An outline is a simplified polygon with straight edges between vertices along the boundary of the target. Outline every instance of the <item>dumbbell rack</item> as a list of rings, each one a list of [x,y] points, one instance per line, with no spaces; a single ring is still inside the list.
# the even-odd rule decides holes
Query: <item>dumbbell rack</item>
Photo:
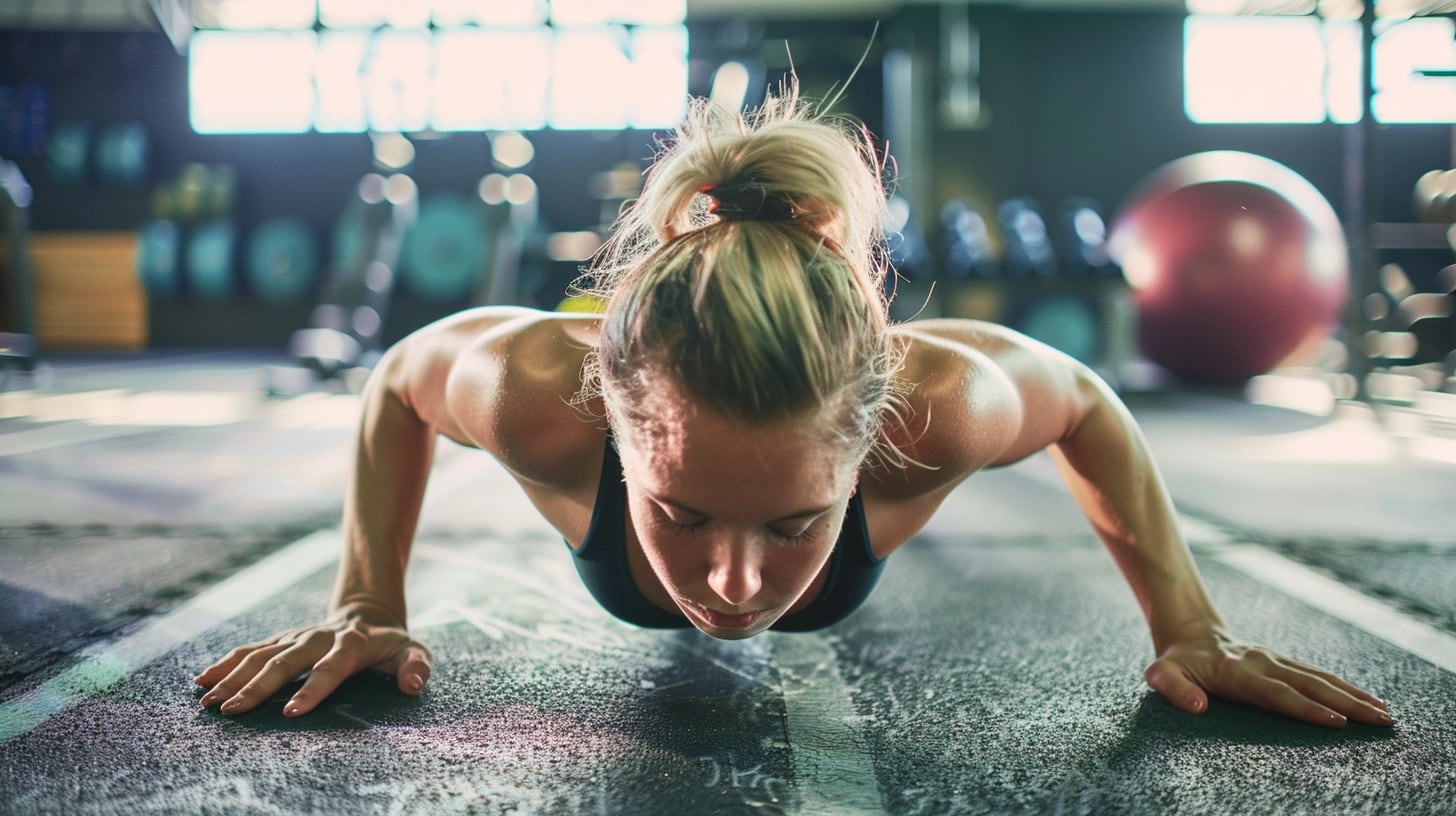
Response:
[[[1456,268],[1450,253],[1456,249],[1456,205],[1438,219],[1417,201],[1416,210],[1428,222],[1396,223],[1378,221],[1376,180],[1380,178],[1376,145],[1378,126],[1375,120],[1373,65],[1368,60],[1361,78],[1363,109],[1359,122],[1346,130],[1347,230],[1352,250],[1351,288],[1345,323],[1347,355],[1343,372],[1349,384],[1339,396],[1401,409],[1438,402],[1452,415],[1447,419],[1456,423],[1456,407],[1449,406],[1456,398],[1456,327]],[[1390,260],[1391,253],[1413,251],[1445,253],[1435,278],[1437,291],[1417,291],[1405,271]],[[1374,38],[1375,4],[1366,2],[1362,14],[1362,53],[1370,54]],[[1452,163],[1456,165],[1456,133],[1453,129]],[[1453,76],[1452,72],[1430,71],[1429,75]],[[1424,324],[1419,333],[1428,336],[1418,341],[1418,322]]]

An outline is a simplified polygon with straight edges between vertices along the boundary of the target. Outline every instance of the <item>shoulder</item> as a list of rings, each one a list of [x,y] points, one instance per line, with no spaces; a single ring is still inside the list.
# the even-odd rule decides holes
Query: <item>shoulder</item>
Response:
[[[1010,464],[1067,438],[1105,394],[1105,385],[1089,368],[1057,350],[1004,326],[972,320],[934,320],[898,326],[895,331],[905,340],[906,354],[901,376],[907,387],[907,400],[914,415],[920,418],[926,456],[944,458],[950,467],[975,468]]]
[[[538,484],[565,487],[593,477],[592,469],[581,465],[599,456],[605,426],[599,405],[579,404],[584,361],[595,346],[599,318],[593,315],[565,314],[515,308],[472,310],[434,324],[401,342],[399,355],[407,372],[400,396],[428,425],[457,442],[489,451],[520,479]]]
[[[1090,404],[1089,371],[1068,357],[1006,327],[968,320],[935,320],[902,324],[893,330],[905,353],[898,375],[901,402],[884,423],[884,442],[896,449],[906,461],[896,464],[868,464],[860,477],[876,553],[886,556],[920,530],[955,487],[979,470],[1010,464],[1058,442],[1077,426]]]
[[[888,440],[906,457],[948,478],[962,477],[995,462],[1019,432],[1024,408],[1014,381],[990,353],[936,324],[898,326],[895,331],[903,343],[904,357],[898,377],[903,398],[903,416],[890,418],[885,427]]]

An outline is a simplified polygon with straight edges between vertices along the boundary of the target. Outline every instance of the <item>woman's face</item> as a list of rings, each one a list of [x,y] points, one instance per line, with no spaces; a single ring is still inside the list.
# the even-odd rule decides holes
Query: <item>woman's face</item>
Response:
[[[803,597],[834,549],[858,471],[848,452],[832,445],[815,421],[779,421],[751,425],[728,419],[671,389],[657,389],[659,396],[641,413],[654,419],[617,435],[626,483],[630,518],[648,563],[677,606],[697,628],[709,635],[727,639],[745,638],[766,630]]]

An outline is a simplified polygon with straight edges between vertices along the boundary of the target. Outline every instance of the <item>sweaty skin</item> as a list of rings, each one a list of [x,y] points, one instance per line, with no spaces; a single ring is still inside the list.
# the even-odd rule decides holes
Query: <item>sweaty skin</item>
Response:
[[[1177,525],[1167,490],[1127,409],[1095,374],[1066,356],[1001,326],[965,320],[932,320],[895,327],[907,350],[899,378],[910,384],[905,424],[889,424],[888,439],[921,466],[853,468],[809,422],[745,426],[692,402],[663,380],[655,393],[663,420],[619,440],[629,496],[628,554],[633,577],[646,598],[717,637],[749,637],[812,598],[853,489],[860,490],[876,555],[887,556],[917,533],[958,484],[981,469],[1009,465],[1046,448],[1057,462],[1073,496],[1126,578],[1148,622],[1156,657],[1144,673],[1148,684],[1181,710],[1203,713],[1211,693],[1318,725],[1340,728],[1350,719],[1377,726],[1392,722],[1381,700],[1331,674],[1236,640],[1212,604]],[[393,673],[403,694],[419,694],[430,676],[432,657],[407,631],[404,576],[437,434],[490,452],[511,472],[540,513],[573,545],[580,545],[589,524],[601,467],[605,428],[602,404],[574,405],[586,353],[595,345],[599,317],[485,306],[427,326],[390,349],[366,386],[354,473],[344,509],[345,550],[328,619],[235,649],[199,675],[203,704],[234,714],[252,709],[305,671],[309,678],[283,709],[291,717],[311,711],[347,677],[368,667]]]

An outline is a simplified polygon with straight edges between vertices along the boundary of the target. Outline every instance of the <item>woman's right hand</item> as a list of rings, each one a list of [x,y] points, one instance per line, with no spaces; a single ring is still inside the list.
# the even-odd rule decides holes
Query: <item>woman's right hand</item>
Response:
[[[283,707],[284,716],[298,716],[313,710],[348,677],[370,668],[395,675],[400,692],[412,696],[419,695],[430,677],[432,657],[428,648],[411,637],[400,620],[383,607],[368,601],[341,606],[322,624],[289,630],[273,637],[236,648],[194,678],[197,684],[210,689],[199,701],[205,708],[219,703],[223,714],[236,714],[250,711],[271,697],[280,688],[307,672],[307,680]]]

